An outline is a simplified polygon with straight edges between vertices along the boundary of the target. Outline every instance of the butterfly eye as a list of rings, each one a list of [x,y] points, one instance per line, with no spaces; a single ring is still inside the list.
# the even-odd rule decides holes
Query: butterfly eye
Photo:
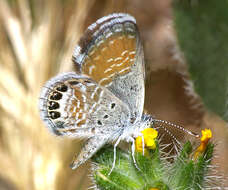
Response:
[[[60,113],[55,111],[51,111],[50,114],[51,119],[56,119],[60,117],[62,115]]]
[[[51,101],[49,103],[48,109],[51,110],[58,109],[59,108],[59,104],[57,102]]]
[[[60,85],[55,89],[61,92],[66,92],[68,88],[66,85],[62,84]]]
[[[62,98],[62,94],[58,92],[53,92],[51,96],[50,97],[51,100],[60,100]]]

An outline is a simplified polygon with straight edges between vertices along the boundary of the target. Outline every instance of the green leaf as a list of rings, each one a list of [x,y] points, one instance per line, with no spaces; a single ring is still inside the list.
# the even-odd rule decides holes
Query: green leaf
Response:
[[[93,159],[94,161],[99,163],[99,167],[96,171],[94,175],[96,182],[99,187],[104,187],[101,189],[118,190],[132,190],[143,189],[144,185],[144,181],[142,176],[138,175],[138,171],[137,171],[132,163],[131,159],[131,155],[124,152],[118,149],[117,154],[116,163],[115,167],[110,175],[108,175],[112,167],[113,161],[113,147],[104,147],[106,148],[100,150]]]
[[[212,157],[213,155],[214,145],[210,143],[207,146],[205,153],[199,157],[196,164],[195,165],[195,174],[194,172],[195,179],[195,183],[193,185],[193,189],[196,189],[203,185],[205,176],[207,175],[208,170],[208,166],[211,162]]]
[[[98,152],[93,158],[93,160],[96,164],[93,171],[93,177],[97,187],[101,190],[149,190],[153,188],[156,188],[160,190],[170,190],[174,189],[185,190],[189,189],[200,190],[200,187],[204,187],[205,180],[208,172],[208,166],[211,160],[213,151],[213,145],[209,143],[204,153],[195,160],[192,159],[193,152],[191,143],[187,142],[173,161],[169,161],[169,157],[163,157],[161,156],[158,144],[156,150],[147,150],[150,152],[144,156],[142,153],[136,153],[135,156],[137,164],[137,169],[134,163],[130,152],[127,153],[121,149],[117,149],[117,153],[116,164],[111,174],[109,175],[113,162],[113,147],[105,147]]]
[[[189,70],[191,78],[194,84],[195,90],[201,97],[206,107],[219,115],[228,122],[227,100],[228,84],[228,10],[228,0],[218,0],[220,1],[212,0],[175,0],[173,8],[174,22],[179,45],[189,66]]]
[[[170,183],[173,188],[176,187],[178,187],[178,189],[183,190],[185,189],[194,182],[193,178],[194,168],[194,164],[190,158],[191,158],[190,155],[192,152],[192,146],[190,142],[188,141],[189,142],[185,143],[179,155],[176,159],[174,163],[173,162],[173,166],[171,169],[171,174],[169,178]]]

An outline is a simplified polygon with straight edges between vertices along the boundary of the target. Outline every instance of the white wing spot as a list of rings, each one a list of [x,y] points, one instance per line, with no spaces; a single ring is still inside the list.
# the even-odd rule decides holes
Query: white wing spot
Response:
[[[110,76],[112,75],[109,76],[109,77],[101,79],[99,82],[99,84],[100,84],[105,81],[109,79],[110,78],[112,78]]]
[[[122,52],[121,56],[124,56],[127,52],[128,54],[128,50],[126,50]]]
[[[82,102],[85,103],[87,99],[85,95],[83,93],[82,95]]]
[[[77,112],[75,116],[75,118],[78,118],[79,116],[79,112]]]
[[[110,77],[107,78],[111,78],[114,77],[116,73],[114,73],[108,76]]]
[[[112,64],[110,67],[112,68],[116,66],[116,64]]]
[[[96,67],[95,65],[91,65],[89,68],[89,73],[91,76],[92,72]]]
[[[96,26],[98,24],[95,23],[91,24],[88,28],[89,30],[93,30]]]
[[[133,55],[137,52],[133,51],[132,51],[129,53],[129,55]]]
[[[110,68],[107,69],[103,72],[106,73],[110,71],[112,71],[112,69]]]
[[[97,47],[99,47],[103,42],[104,44],[104,40],[100,40],[97,44]]]
[[[126,36],[130,39],[135,38],[135,36],[134,35],[130,35],[130,34]]]
[[[95,53],[95,52],[94,48],[92,51],[90,51],[88,55],[91,56]]]
[[[91,99],[94,99],[94,97],[96,93],[99,88],[98,85],[94,90],[92,94],[91,95]]]
[[[95,112],[97,110],[93,110],[96,108],[97,103],[95,102],[89,110],[89,113]]]
[[[87,87],[85,85],[81,84],[80,84],[79,89],[80,87],[80,91],[83,93],[87,93],[86,92]]]
[[[76,107],[79,108],[80,108],[80,101],[77,101],[77,103]]]
[[[124,29],[130,32],[135,32],[135,29],[131,28],[132,27],[128,27]]]
[[[107,50],[107,47],[103,47],[101,50],[101,52],[105,52],[103,51]]]
[[[83,120],[86,119],[86,113],[84,113],[83,112],[82,117]]]
[[[118,32],[120,32],[124,30],[121,28],[116,28],[115,30],[116,34]]]
[[[85,119],[80,119],[76,121],[76,125],[77,124]]]
[[[125,72],[125,71],[130,69],[130,67],[127,67],[118,72],[121,73]]]
[[[109,43],[109,44],[113,44],[115,40],[111,40]]]
[[[100,59],[102,57],[99,55],[95,57],[94,60],[96,61]]]
[[[107,64],[108,63],[113,61],[113,58],[111,58],[107,60]]]
[[[108,37],[112,36],[112,32],[110,31],[108,31],[105,35],[106,38],[110,38]]]
[[[114,61],[118,61],[124,59],[122,57],[118,57],[114,59]]]
[[[129,60],[129,57],[127,57],[123,60],[124,61],[120,63],[115,66],[120,66],[125,63]]]

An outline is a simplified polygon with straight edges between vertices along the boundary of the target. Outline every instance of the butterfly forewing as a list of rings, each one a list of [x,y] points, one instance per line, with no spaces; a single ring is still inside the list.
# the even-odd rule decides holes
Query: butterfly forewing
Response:
[[[47,83],[43,88],[40,102],[41,116],[47,125],[49,129],[57,135],[65,135],[73,137],[90,137],[95,135],[107,134],[112,133],[118,129],[118,128],[123,126],[124,122],[128,122],[130,118],[130,114],[128,106],[126,105],[117,98],[107,89],[99,85],[91,79],[84,75],[79,75],[72,72],[58,75],[49,81]]]
[[[77,71],[87,75],[97,82],[98,84],[107,88],[117,97],[129,106],[131,113],[131,118],[134,120],[141,119],[144,102],[144,70],[143,53],[138,30],[134,18],[126,14],[113,14],[98,20],[97,22],[88,27],[87,31],[80,41],[78,46],[76,48],[73,58]]]

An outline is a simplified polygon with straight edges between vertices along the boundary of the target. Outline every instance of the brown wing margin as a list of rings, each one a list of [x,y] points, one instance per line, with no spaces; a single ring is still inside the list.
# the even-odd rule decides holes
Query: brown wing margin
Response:
[[[85,57],[89,54],[89,50],[93,48],[101,39],[100,39],[107,30],[113,26],[119,24],[123,24],[127,22],[131,22],[135,27],[138,32],[135,19],[131,16],[127,14],[121,13],[115,13],[110,15],[103,17],[88,27],[84,34],[79,41],[79,42],[74,51],[72,58],[76,72],[81,72],[81,67],[84,61]],[[134,32],[135,34],[135,31],[131,32],[133,33]],[[129,32],[131,31],[127,31],[125,32]]]

